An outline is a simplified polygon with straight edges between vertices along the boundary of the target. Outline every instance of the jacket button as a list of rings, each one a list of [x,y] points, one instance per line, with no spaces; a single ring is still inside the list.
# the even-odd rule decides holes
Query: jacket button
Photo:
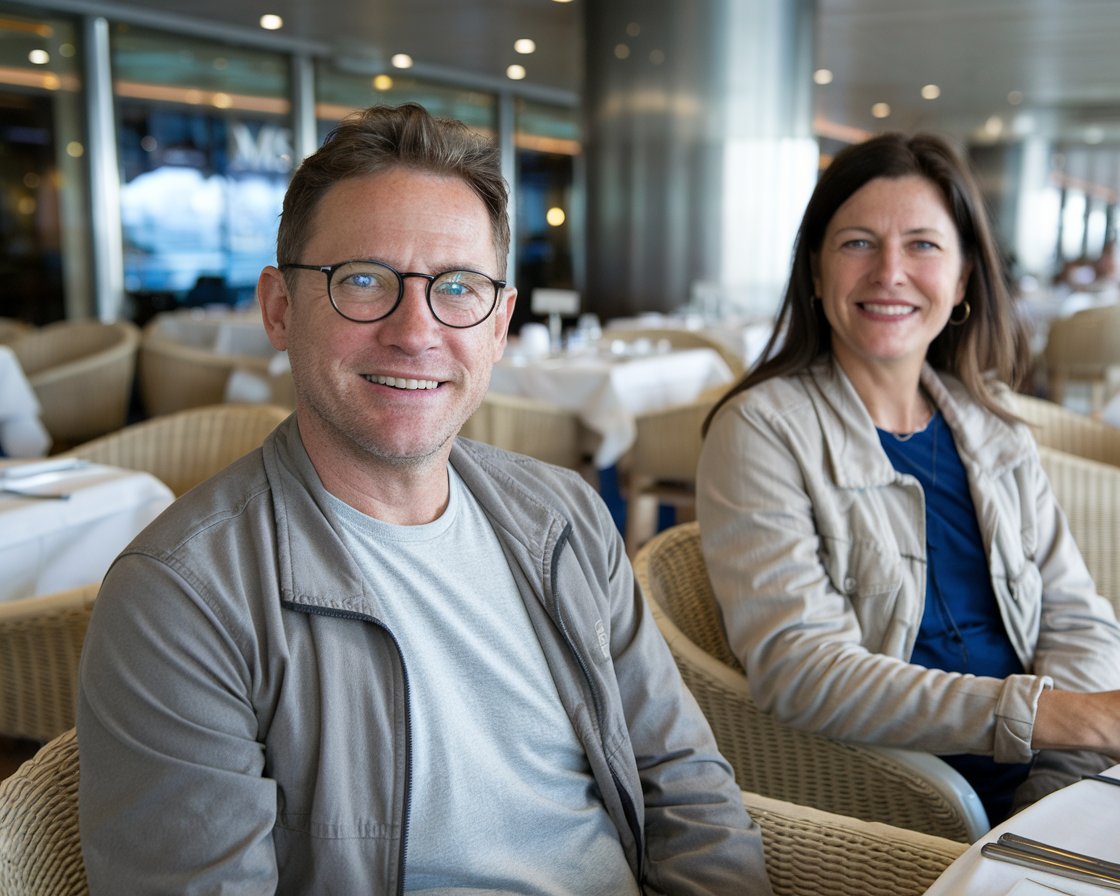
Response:
[[[855,577],[849,576],[844,579],[844,588],[846,592],[851,593],[856,590],[857,581]]]

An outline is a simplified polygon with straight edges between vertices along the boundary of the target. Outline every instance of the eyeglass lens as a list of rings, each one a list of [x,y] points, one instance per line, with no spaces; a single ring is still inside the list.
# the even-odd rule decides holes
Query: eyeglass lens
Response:
[[[403,281],[393,269],[373,262],[355,261],[341,266],[334,271],[329,286],[331,299],[338,311],[346,317],[356,321],[374,321],[391,313],[399,298]],[[472,271],[453,271],[443,273],[428,283],[428,299],[433,314],[441,322],[452,327],[465,327],[478,323],[490,313],[496,301],[497,288],[492,280],[486,276]]]

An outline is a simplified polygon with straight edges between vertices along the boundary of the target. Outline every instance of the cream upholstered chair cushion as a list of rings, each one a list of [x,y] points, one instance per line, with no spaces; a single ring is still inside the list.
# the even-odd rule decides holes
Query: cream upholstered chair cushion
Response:
[[[633,563],[637,580],[686,682],[708,719],[720,749],[732,766],[741,789],[831,812],[890,824],[962,842],[972,842],[989,829],[988,820],[980,800],[965,779],[941,759],[929,754],[882,747],[851,744],[790,728],[759,709],[750,695],[747,678],[727,643],[700,549],[698,524],[691,521],[660,532],[640,549]]]
[[[751,793],[743,792],[743,804],[762,830],[766,867],[775,896],[921,896],[958,856],[966,850],[968,844],[876,822],[869,822]]]
[[[17,339],[10,345],[41,405],[41,420],[57,445],[72,445],[118,429],[125,424],[131,399],[140,330],[128,320],[109,323],[86,320],[51,323]]]
[[[702,444],[701,424],[728,387],[719,386],[707,390],[693,401],[639,414],[636,418],[636,435],[634,443],[620,463],[627,506],[625,539],[628,553],[632,556],[656,531],[659,504],[675,506],[680,521],[693,512],[695,501],[695,476]]]
[[[7,896],[83,896],[89,892],[80,846],[78,808],[79,754],[75,730],[71,728],[48,743],[11,776],[0,782],[0,894]]]
[[[86,630],[99,584],[91,584],[50,595],[38,596],[0,603],[0,734],[10,737],[45,741],[75,725],[78,662]]]
[[[58,456],[82,458],[93,462],[147,472],[164,482],[178,497],[193,487],[261,444],[264,439],[291,412],[273,405],[245,404],[221,404],[188,409],[130,425],[116,432],[74,447]]]
[[[1090,387],[1090,409],[1095,412],[1101,411],[1120,382],[1120,304],[1083,309],[1068,317],[1056,319],[1049,325],[1046,344],[1043,352],[1049,394],[1052,400],[1060,404],[1064,403],[1068,385],[1072,382],[1088,383]]]
[[[543,401],[489,391],[480,407],[465,424],[460,434],[465,437],[534,457],[547,462],[573,469],[581,469],[583,462],[581,443],[583,429],[575,412]]]

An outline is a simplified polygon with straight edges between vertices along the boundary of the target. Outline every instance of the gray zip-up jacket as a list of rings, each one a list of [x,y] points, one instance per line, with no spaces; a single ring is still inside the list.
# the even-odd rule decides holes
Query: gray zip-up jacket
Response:
[[[293,416],[268,437],[263,446],[175,503],[121,554],[106,577],[92,617],[81,664],[78,731],[82,760],[80,799],[83,852],[93,894],[400,893],[407,861],[410,786],[408,661],[379,617],[383,596],[374,593],[342,542],[327,497],[304,450]],[[460,439],[450,460],[491,520],[530,613],[555,681],[634,874],[648,893],[768,893],[759,830],[746,815],[732,775],[639,595],[615,526],[598,497],[576,474]]]
[[[1038,696],[1048,686],[1087,692],[1120,688],[1120,631],[1110,604],[1099,596],[1053,495],[1028,428],[1009,424],[974,403],[958,380],[925,367],[920,381],[952,432],[967,475],[1000,612],[1013,646],[1028,673],[999,680],[907,665],[924,611],[926,555],[924,492],[915,478],[897,473],[880,445],[874,423],[842,369],[828,360],[799,375],[768,380],[735,397],[718,413],[706,437],[698,472],[698,509],[704,553],[730,641],[745,668],[757,703],[790,725],[842,739],[949,754],[967,752],[991,755],[1000,762],[1028,762]]]

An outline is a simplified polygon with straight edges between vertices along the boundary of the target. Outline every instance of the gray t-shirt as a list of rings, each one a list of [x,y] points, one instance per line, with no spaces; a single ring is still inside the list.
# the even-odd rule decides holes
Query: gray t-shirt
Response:
[[[504,555],[487,517],[452,468],[449,506],[438,520],[421,526],[394,526],[368,517],[339,501],[334,501],[344,528],[342,535],[386,609],[384,621],[399,641],[406,666],[412,738],[412,788],[407,846],[405,888],[407,892],[555,894],[638,894],[638,890],[569,718],[562,705],[542,651]]]

